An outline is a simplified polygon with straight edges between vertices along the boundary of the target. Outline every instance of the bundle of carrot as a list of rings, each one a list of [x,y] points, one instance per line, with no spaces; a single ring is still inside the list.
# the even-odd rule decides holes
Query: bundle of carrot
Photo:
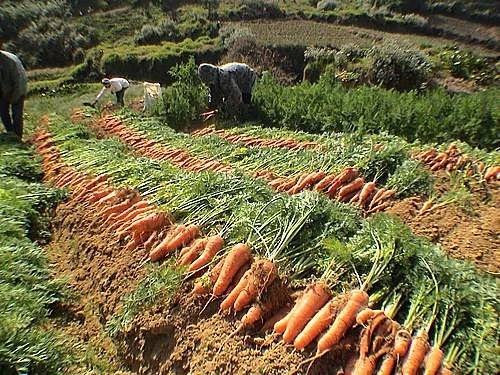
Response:
[[[311,189],[326,194],[330,199],[334,199],[342,202],[355,204],[362,208],[366,214],[382,211],[390,205],[388,199],[392,197],[397,191],[383,187],[377,189],[375,181],[366,182],[360,177],[357,169],[351,167],[347,167],[339,174],[331,174],[327,175],[321,171],[303,174],[287,177],[277,177],[274,175],[270,175],[268,184],[274,188],[277,192],[286,192],[289,194],[295,194],[307,189]]]
[[[223,295],[237,276],[238,272],[251,262],[252,258],[249,246],[245,243],[236,243],[231,249],[224,258],[219,261],[216,266],[212,268],[208,274],[208,276],[202,277],[194,286],[193,292],[197,294],[204,294],[212,290],[213,295],[218,297]]]

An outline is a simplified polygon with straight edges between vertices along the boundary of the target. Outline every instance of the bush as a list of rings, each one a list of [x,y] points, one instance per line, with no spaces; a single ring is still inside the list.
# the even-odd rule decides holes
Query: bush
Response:
[[[69,25],[61,20],[54,20],[44,17],[32,23],[29,27],[21,32],[17,38],[6,44],[8,49],[17,51],[27,66],[32,67],[50,67],[65,66],[73,63],[81,54],[81,49],[87,49],[97,44],[97,38],[95,30],[84,26],[75,27],[75,25]]]
[[[387,47],[374,47],[370,52],[373,62],[369,72],[370,81],[385,88],[394,88],[400,91],[406,91],[424,88],[430,79],[431,71],[431,65],[427,58],[418,51],[408,50],[404,50],[395,46],[389,46]]]
[[[319,1],[316,6],[318,10],[323,11],[332,11],[336,9],[337,7],[336,2],[332,0],[321,0],[323,1]]]
[[[194,58],[190,58],[186,64],[177,65],[173,68],[169,72],[175,82],[164,90],[159,106],[157,106],[155,111],[163,118],[169,126],[177,130],[183,130],[190,125],[191,121],[199,119],[201,111],[206,108],[207,93],[205,88],[197,75],[197,68],[194,61]]]

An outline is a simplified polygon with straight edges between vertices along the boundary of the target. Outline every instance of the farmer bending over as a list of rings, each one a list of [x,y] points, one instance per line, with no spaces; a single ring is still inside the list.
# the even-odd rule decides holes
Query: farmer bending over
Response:
[[[223,106],[224,112],[230,116],[234,115],[241,110],[242,103],[246,105],[250,104],[252,92],[257,76],[256,72],[246,64],[242,63],[230,63],[220,66],[216,66],[211,64],[203,63],[198,68],[198,74],[202,82],[210,89],[209,102],[210,109],[218,109]]]
[[[14,132],[21,141],[23,132],[23,117],[24,103],[27,92],[27,74],[20,59],[15,55],[6,51],[0,50],[0,116],[7,132]]]
[[[101,82],[104,87],[101,90],[91,105],[95,105],[105,92],[109,92],[116,95],[116,99],[117,105],[123,107],[124,105],[124,94],[126,90],[130,85],[126,79],[122,78],[113,78],[109,79],[104,77]]]

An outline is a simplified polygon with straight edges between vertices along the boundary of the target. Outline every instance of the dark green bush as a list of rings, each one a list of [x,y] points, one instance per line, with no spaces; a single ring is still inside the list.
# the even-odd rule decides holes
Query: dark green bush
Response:
[[[159,105],[155,107],[155,112],[166,120],[167,125],[177,130],[184,130],[189,126],[192,120],[196,120],[200,118],[200,114],[206,107],[207,94],[205,89],[197,74],[197,66],[195,65],[194,58],[191,57],[187,63],[177,65],[169,71],[169,74],[175,82],[165,89],[162,95]]]
[[[29,67],[48,67],[63,66],[71,64],[81,55],[81,49],[87,49],[97,44],[97,38],[94,30],[85,26],[80,26],[70,25],[58,19],[53,20],[46,17],[42,17],[25,29],[21,31],[18,37],[6,44],[7,49],[15,50],[22,58],[25,64]]]
[[[315,84],[306,83],[291,87],[285,87],[277,84],[269,74],[264,74],[257,85],[253,99],[256,113],[263,123],[288,129],[319,133],[324,132],[359,132],[363,134],[376,134],[383,132],[400,136],[411,142],[418,140],[428,143],[436,142],[440,143],[460,140],[472,146],[488,150],[492,150],[500,146],[500,141],[497,134],[500,115],[498,104],[499,88],[493,88],[469,95],[457,95],[451,96],[442,89],[419,94],[413,91],[403,93],[378,87],[359,87],[351,90],[335,84],[334,72],[328,72],[323,74],[319,82]]]
[[[411,50],[405,50],[395,46],[388,46],[390,47],[372,48],[370,54],[373,59],[372,65],[369,72],[369,76],[372,83],[380,85],[385,88],[394,88],[401,91],[405,91],[424,88],[430,79],[431,69],[431,65],[427,58],[419,51]]]

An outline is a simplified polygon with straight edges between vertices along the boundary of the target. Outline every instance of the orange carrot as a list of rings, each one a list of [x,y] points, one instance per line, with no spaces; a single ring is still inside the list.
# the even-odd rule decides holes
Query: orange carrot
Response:
[[[149,207],[149,203],[143,200],[142,200],[133,204],[125,210],[118,214],[117,214],[111,218],[110,216],[106,222],[110,221],[114,221],[115,222],[126,218],[126,216],[135,210],[140,209],[147,207]]]
[[[171,252],[189,243],[199,236],[200,232],[198,226],[193,224],[189,224],[185,230],[180,232],[176,236],[172,237],[164,249],[168,252]]]
[[[197,282],[195,284],[193,288],[193,293],[201,295],[207,293],[212,289],[213,285],[216,281],[221,271],[222,267],[224,263],[224,259],[221,259],[216,265],[210,272],[208,279],[203,277]]]
[[[214,235],[208,239],[203,252],[201,254],[194,262],[192,262],[188,269],[188,273],[189,272],[195,271],[203,267],[210,262],[210,261],[224,246],[224,241],[222,237],[218,235]]]
[[[263,307],[259,304],[254,304],[254,305],[249,308],[249,309],[241,319],[241,325],[245,327],[247,327],[255,323],[262,318],[264,311]]]
[[[356,324],[359,325],[364,325],[367,321],[376,317],[385,312],[382,310],[374,310],[370,308],[367,307],[359,312],[356,316]]]
[[[251,269],[246,282],[245,287],[240,293],[234,302],[234,309],[236,313],[251,303],[255,301],[263,289],[270,285],[275,279],[277,275],[277,271],[274,263],[266,259],[255,261]]]
[[[364,179],[360,177],[358,177],[352,181],[341,188],[340,189],[337,195],[339,200],[342,201],[346,201],[349,199],[345,198],[350,194],[359,190],[363,187],[364,183]]]
[[[341,186],[349,183],[353,180],[358,176],[358,172],[355,168],[349,167],[347,167],[336,177],[328,189],[326,193],[330,198],[333,198],[337,193]]]
[[[108,207],[100,211],[101,212],[97,213],[105,218],[107,218],[112,214],[116,214],[120,213],[124,211],[132,205],[134,201],[131,199],[125,199],[125,200],[110,207]]]
[[[376,186],[375,182],[371,181],[366,183],[360,191],[359,202],[361,205],[366,204],[369,198],[375,190]]]
[[[331,323],[337,311],[335,310],[336,300],[330,300],[319,310],[305,326],[301,332],[297,336],[294,341],[294,347],[298,350],[302,350],[306,347],[328,327]]]
[[[290,194],[295,194],[303,190],[309,186],[310,185],[312,185],[320,180],[324,177],[325,177],[325,173],[321,171],[317,172],[313,172],[308,174],[306,174],[291,188],[287,191]]]
[[[283,183],[276,187],[276,191],[278,192],[282,192],[286,191],[295,185],[299,179],[299,176],[290,176],[292,177],[288,177]]]
[[[425,329],[421,329],[417,334],[412,340],[409,350],[406,356],[403,361],[402,370],[402,375],[416,375],[419,369],[422,365],[425,357],[429,348],[429,345],[427,341],[428,337],[427,333]]]
[[[236,285],[229,293],[226,297],[221,303],[220,308],[222,310],[228,310],[234,305],[234,301],[238,298],[239,294],[244,290],[248,282],[249,276],[250,278],[251,269],[248,269],[243,276]]]
[[[331,174],[326,176],[321,180],[314,186],[314,190],[319,191],[317,192],[322,192],[326,189],[327,189],[337,176],[336,174]]]
[[[396,358],[402,357],[406,355],[410,347],[412,339],[410,334],[406,329],[402,328],[396,334],[394,345],[393,354],[398,357]]]
[[[300,300],[300,304],[294,312],[289,321],[284,332],[283,337],[284,342],[289,343],[293,342],[297,336],[302,330],[313,316],[324,306],[330,297],[330,293],[327,286],[322,282],[317,282],[307,288],[304,295]]]
[[[120,236],[128,232],[150,232],[161,227],[161,226],[165,225],[170,222],[165,212],[154,212],[144,217],[134,221],[124,229],[116,234]]]
[[[352,290],[349,299],[344,307],[336,317],[333,323],[324,335],[319,339],[317,347],[317,354],[322,353],[330,349],[333,345],[337,344],[347,331],[355,322],[357,313],[362,309],[368,305],[368,294],[362,290]]]
[[[243,264],[247,263],[251,257],[250,249],[248,245],[243,243],[239,243],[234,245],[232,249],[225,258],[224,264],[217,280],[214,285],[213,289],[213,293],[215,296],[219,296],[223,294],[226,290],[234,277]]]
[[[177,264],[179,266],[184,266],[189,264],[193,262],[196,258],[204,249],[208,241],[208,238],[200,238],[202,239],[197,239],[189,246],[184,248],[179,255],[181,256]],[[189,249],[183,253],[184,249]]]
[[[427,355],[424,360],[425,368],[424,375],[437,375],[438,372],[442,365],[444,354],[442,350],[438,346],[434,345],[429,351]]]
[[[377,372],[377,375],[392,375],[395,366],[397,361],[396,357],[391,353],[388,353],[384,358],[381,363]]]
[[[494,179],[499,180],[500,178],[500,166],[495,166],[497,167],[490,167],[485,171],[484,178],[487,181]]]
[[[182,224],[178,224],[178,225],[171,227],[168,231],[165,236],[150,252],[150,258],[153,262],[161,259],[166,256],[169,251],[165,249],[172,238],[185,231],[187,227]]]

